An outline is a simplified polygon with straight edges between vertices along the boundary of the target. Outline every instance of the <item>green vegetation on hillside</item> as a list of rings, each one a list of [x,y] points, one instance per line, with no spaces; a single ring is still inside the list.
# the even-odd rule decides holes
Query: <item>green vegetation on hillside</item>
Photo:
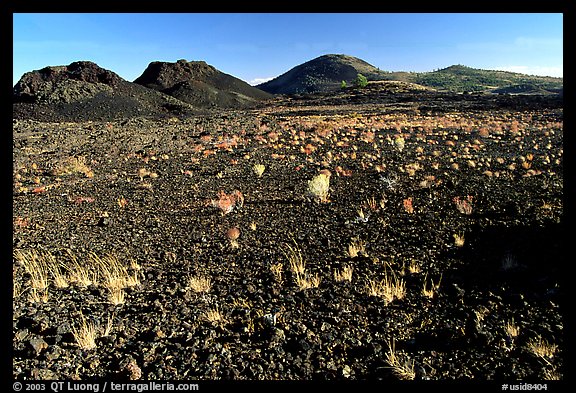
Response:
[[[476,92],[496,89],[511,88],[510,92],[516,91],[521,92],[537,91],[544,92],[556,92],[563,88],[563,78],[557,78],[525,75],[511,72],[476,69],[460,65],[456,65],[432,72],[411,74],[412,78],[411,82],[443,90],[458,92]],[[523,86],[514,90],[513,86]]]

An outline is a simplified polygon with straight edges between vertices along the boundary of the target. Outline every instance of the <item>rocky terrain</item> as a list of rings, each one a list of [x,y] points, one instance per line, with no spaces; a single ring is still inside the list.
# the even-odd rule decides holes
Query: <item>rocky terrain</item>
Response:
[[[136,115],[127,109],[124,119],[59,121],[56,112],[69,104],[60,101],[45,105],[55,114],[50,123],[21,117],[16,105],[13,127],[13,375],[15,379],[238,380],[449,380],[549,382],[565,378],[565,263],[563,203],[563,102],[550,96],[463,95],[419,90],[410,84],[386,83],[334,94],[277,98],[256,109]],[[102,79],[96,82],[108,86],[122,81]],[[82,105],[68,107],[82,114]],[[106,96],[106,86],[94,96]]]
[[[192,114],[198,111],[195,108],[170,96],[125,80],[113,72],[102,68],[93,62],[79,61],[66,66],[53,66],[26,73],[13,88],[13,117],[17,119],[22,118],[29,118],[44,121],[86,121],[111,120],[145,115],[150,116],[161,116],[169,113]]]

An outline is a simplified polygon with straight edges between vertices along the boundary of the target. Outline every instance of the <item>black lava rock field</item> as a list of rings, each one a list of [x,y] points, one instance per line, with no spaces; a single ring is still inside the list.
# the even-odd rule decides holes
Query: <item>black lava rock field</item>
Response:
[[[18,118],[13,121],[13,374],[15,379],[234,380],[347,380],[378,381],[423,380],[537,381],[562,380],[565,366],[564,304],[563,133],[563,108],[556,98],[545,96],[454,95],[429,92],[385,92],[368,90],[324,95],[277,98],[256,109],[215,110],[189,115],[136,116],[110,121],[49,122]]]

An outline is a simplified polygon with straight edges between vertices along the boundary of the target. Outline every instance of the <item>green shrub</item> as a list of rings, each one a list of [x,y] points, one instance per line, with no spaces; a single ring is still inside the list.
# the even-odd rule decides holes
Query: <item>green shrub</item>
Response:
[[[363,88],[367,86],[368,82],[367,78],[363,75],[359,73],[356,78],[354,82],[357,87]]]

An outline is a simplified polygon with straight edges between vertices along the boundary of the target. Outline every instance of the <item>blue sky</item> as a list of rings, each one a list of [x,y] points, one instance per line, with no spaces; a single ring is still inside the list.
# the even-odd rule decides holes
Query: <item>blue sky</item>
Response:
[[[500,69],[537,75],[563,76],[563,15],[558,13],[457,14],[329,13],[325,14],[287,13],[170,14],[164,13],[146,14],[80,13],[54,14],[13,14],[13,84],[17,83],[23,73],[48,66],[65,65],[78,60],[92,61],[130,81],[137,79],[151,61],[202,60],[222,71],[253,84],[279,75],[297,65],[322,55],[332,53],[356,56],[383,70],[423,72],[458,64],[485,69]]]

